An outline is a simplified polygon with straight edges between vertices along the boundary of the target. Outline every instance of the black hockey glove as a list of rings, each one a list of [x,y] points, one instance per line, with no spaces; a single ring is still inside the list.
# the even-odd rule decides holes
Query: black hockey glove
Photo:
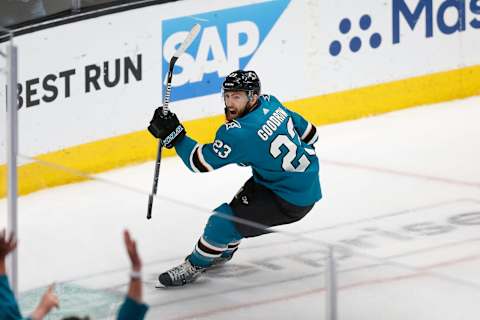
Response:
[[[163,146],[169,149],[171,148],[186,135],[186,131],[183,125],[179,121],[176,115],[168,110],[165,115],[163,106],[156,109],[153,117],[148,127],[148,131],[156,138],[161,139]]]

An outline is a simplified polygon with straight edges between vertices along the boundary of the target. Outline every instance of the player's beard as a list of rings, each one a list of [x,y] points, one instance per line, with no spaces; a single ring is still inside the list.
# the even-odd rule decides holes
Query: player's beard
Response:
[[[229,111],[227,107],[224,108],[226,122],[229,122],[233,120],[235,118],[232,118],[232,116]]]
[[[241,112],[236,112],[235,114],[231,114],[226,105],[224,109],[226,121],[229,122],[233,120],[241,117],[248,113],[249,108],[248,101],[247,103]]]

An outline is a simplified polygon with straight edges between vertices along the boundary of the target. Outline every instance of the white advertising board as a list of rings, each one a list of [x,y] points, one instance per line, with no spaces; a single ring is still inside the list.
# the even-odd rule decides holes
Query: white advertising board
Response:
[[[309,40],[306,74],[309,83],[307,95],[316,95],[359,87],[480,64],[480,2],[475,0],[460,1],[456,0],[395,0],[383,1],[379,0],[347,1],[324,0],[320,1],[310,1],[306,19],[310,25],[307,33]]]

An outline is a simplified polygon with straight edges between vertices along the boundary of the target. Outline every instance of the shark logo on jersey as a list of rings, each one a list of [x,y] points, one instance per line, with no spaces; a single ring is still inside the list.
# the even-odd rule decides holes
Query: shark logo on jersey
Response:
[[[208,95],[220,92],[222,81],[233,70],[246,68],[250,61],[288,5],[291,0],[275,0],[266,2],[231,8],[194,15],[194,19],[190,16],[171,19],[162,21],[162,57],[163,89],[164,93],[169,61],[173,54],[194,24],[198,22],[203,26],[201,32],[188,49],[177,61],[173,73],[171,101],[175,101]]]
[[[232,121],[225,123],[226,129],[227,130],[235,128],[241,128],[241,126],[239,122],[235,120],[232,120]]]

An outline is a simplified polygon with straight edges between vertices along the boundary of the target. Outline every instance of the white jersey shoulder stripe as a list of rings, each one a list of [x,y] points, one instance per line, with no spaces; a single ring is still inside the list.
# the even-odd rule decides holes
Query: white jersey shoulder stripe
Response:
[[[318,131],[316,131],[314,136],[307,142],[305,142],[309,145],[311,145],[315,143],[318,139]]]
[[[308,135],[312,129],[312,125],[309,121],[307,127],[301,137],[301,140],[304,140]]]

